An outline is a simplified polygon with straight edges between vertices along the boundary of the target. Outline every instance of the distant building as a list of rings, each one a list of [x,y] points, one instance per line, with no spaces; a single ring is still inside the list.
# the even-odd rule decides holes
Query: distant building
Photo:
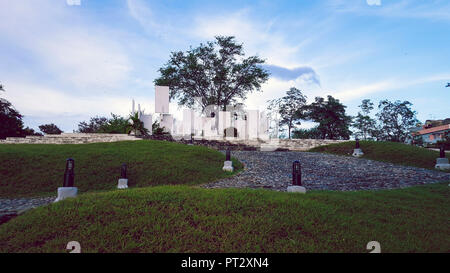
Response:
[[[416,143],[421,141],[424,145],[429,144],[434,144],[438,141],[443,139],[446,132],[450,132],[450,118],[443,120],[427,120],[423,126],[421,127],[410,128],[410,132],[413,138]]]

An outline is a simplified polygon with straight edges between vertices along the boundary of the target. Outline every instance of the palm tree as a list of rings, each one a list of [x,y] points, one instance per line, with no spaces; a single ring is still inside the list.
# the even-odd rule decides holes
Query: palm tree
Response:
[[[144,123],[139,119],[137,111],[135,114],[131,115],[130,116],[128,120],[129,124],[127,126],[127,133],[130,134],[133,130],[135,135],[146,135],[150,132],[149,131],[148,129],[144,127]]]

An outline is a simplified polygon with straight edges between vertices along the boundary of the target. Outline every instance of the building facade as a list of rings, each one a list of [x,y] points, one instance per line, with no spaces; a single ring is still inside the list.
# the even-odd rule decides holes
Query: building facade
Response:
[[[226,107],[226,111],[220,111],[216,106],[206,107],[204,111],[197,111],[190,109],[183,109],[183,116],[182,120],[177,120],[169,112],[169,97],[170,91],[168,86],[155,86],[155,112],[150,114],[143,114],[138,108],[138,115],[140,120],[144,122],[144,127],[151,132],[153,122],[157,121],[164,130],[175,137],[189,138],[193,137],[214,140],[214,139],[233,138],[244,140],[252,140],[259,139],[266,140],[270,138],[269,133],[269,127],[270,119],[264,111],[244,109],[240,107]],[[132,114],[135,114],[134,104],[133,100]]]
[[[410,129],[411,134],[414,142],[417,143],[423,143],[424,145],[431,144],[435,144],[439,141],[444,139],[445,134],[450,131],[450,119],[444,119],[446,120],[432,121],[427,121],[424,126]]]

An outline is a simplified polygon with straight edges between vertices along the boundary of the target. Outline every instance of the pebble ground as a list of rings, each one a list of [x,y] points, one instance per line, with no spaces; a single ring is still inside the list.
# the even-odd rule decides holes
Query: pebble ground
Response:
[[[249,151],[233,151],[231,155],[245,164],[245,170],[239,174],[233,177],[202,185],[207,188],[265,188],[280,191],[286,191],[287,187],[292,184],[292,163],[296,160],[300,160],[302,173],[302,185],[309,190],[331,190],[344,191],[390,189],[407,187],[417,185],[450,180],[450,173],[443,172],[420,168],[405,166],[359,158],[319,153],[301,152],[271,152]]]

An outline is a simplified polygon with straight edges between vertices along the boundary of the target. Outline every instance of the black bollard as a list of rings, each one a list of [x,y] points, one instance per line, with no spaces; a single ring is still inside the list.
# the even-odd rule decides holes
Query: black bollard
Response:
[[[301,166],[300,162],[296,160],[296,161],[293,162],[292,177],[293,181],[293,185],[296,186],[301,186]]]
[[[127,166],[124,162],[121,167],[121,179],[127,179]]]
[[[74,160],[71,158],[70,158],[66,160],[66,167],[64,175],[64,180],[63,187],[73,187],[74,185]]]
[[[359,149],[360,148],[359,139],[357,138],[356,137],[355,142],[356,140],[355,149]]]
[[[226,161],[231,161],[231,153],[229,148],[227,148],[226,153]]]
[[[446,146],[442,145],[440,147],[440,158],[445,158],[445,147]]]

